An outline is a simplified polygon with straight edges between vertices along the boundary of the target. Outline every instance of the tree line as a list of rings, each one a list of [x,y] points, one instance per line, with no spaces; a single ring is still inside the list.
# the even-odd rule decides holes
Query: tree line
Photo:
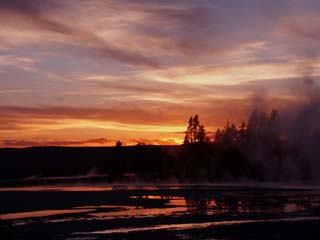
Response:
[[[140,181],[157,182],[166,181],[189,182],[250,181],[300,181],[319,180],[320,166],[317,159],[320,154],[320,149],[316,146],[320,138],[320,131],[303,127],[298,131],[293,127],[288,126],[288,122],[283,121],[284,117],[275,108],[269,113],[259,110],[252,111],[247,120],[237,124],[227,121],[224,127],[215,131],[213,135],[208,134],[198,115],[191,116],[188,120],[183,144],[176,146],[164,146],[146,145],[141,143],[135,146],[123,146],[119,140],[115,147],[97,148],[88,148],[46,147],[19,149],[0,149],[0,154],[3,160],[0,178],[24,178],[30,176],[84,175],[92,169],[98,169],[100,174],[106,174],[110,182],[121,181]],[[301,126],[300,121],[294,121],[293,126]]]
[[[265,181],[295,181],[312,179],[317,172],[313,169],[314,161],[307,156],[301,144],[287,138],[295,134],[288,132],[296,130],[284,125],[278,110],[274,109],[269,113],[255,109],[250,115],[247,121],[242,121],[238,126],[234,123],[226,122],[225,126],[221,129],[217,129],[211,139],[207,134],[204,125],[200,123],[198,114],[190,117],[184,140],[184,148],[196,152],[194,158],[207,163],[202,169],[204,178],[215,179],[251,179]],[[319,138],[320,134],[315,131],[312,139]],[[206,145],[206,147],[197,147],[194,145]]]
[[[234,144],[242,144],[246,143],[253,142],[257,143],[261,141],[276,141],[277,135],[276,131],[278,131],[279,115],[278,111],[273,108],[269,115],[262,111],[254,110],[249,117],[248,122],[242,121],[240,125],[238,126],[234,123],[227,122],[223,129],[217,129],[212,140],[207,134],[204,125],[200,123],[199,116],[197,113],[189,118],[187,130],[185,131],[184,144],[205,143]]]
[[[224,127],[215,131],[210,137],[201,121],[198,114],[190,117],[187,123],[183,145],[174,147],[152,146],[140,144],[134,147],[134,160],[124,160],[129,158],[124,156],[120,146],[116,150],[116,162],[108,169],[115,180],[125,172],[133,172],[140,180],[153,181],[171,180],[196,182],[203,181],[207,182],[248,180],[259,181],[305,181],[313,179],[317,174],[311,161],[302,150],[300,145],[288,140],[288,129],[284,128],[279,110],[273,109],[268,113],[257,109],[252,111],[247,120],[242,122],[238,125],[227,121]]]

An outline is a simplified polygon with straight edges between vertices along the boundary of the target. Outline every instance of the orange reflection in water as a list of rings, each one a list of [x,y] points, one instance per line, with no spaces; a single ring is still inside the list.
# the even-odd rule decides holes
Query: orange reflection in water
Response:
[[[64,191],[69,192],[84,191],[82,192],[89,191],[110,191],[114,189],[112,187],[86,186],[48,186],[44,185],[42,186],[36,186],[16,187],[8,187],[0,188],[0,191]]]
[[[146,195],[144,196],[130,196],[130,198],[135,199],[142,199],[159,200],[164,200],[169,201],[165,204],[167,205],[174,206],[185,206],[187,205],[186,201],[184,197],[167,196],[161,195]]]
[[[177,230],[198,229],[205,228],[215,226],[220,226],[235,225],[251,223],[274,223],[289,222],[306,221],[319,220],[319,217],[295,217],[291,218],[270,219],[250,220],[236,220],[226,221],[204,222],[199,223],[197,222],[189,223],[173,224],[155,225],[157,226],[143,227],[123,228],[103,230],[96,231],[90,232],[74,232],[73,235],[79,235],[102,234],[126,233],[143,231],[166,230]]]
[[[187,209],[186,207],[179,207],[159,208],[144,208],[130,207],[126,207],[128,208],[122,211],[108,212],[97,212],[89,214],[91,216],[101,218],[112,218],[116,217],[118,218],[135,217],[135,218],[139,217],[152,216],[165,215],[169,215],[175,213],[175,214],[180,212],[182,213],[188,210]]]
[[[26,212],[12,213],[4,214],[0,214],[0,218],[4,220],[20,219],[25,218],[43,217],[55,215],[66,214],[82,213],[95,211],[95,209],[72,209],[68,210],[45,210]]]
[[[102,185],[100,186],[94,185],[46,185],[33,186],[11,187],[0,187],[0,192],[3,191],[67,191],[65,192],[71,191],[69,192],[75,191],[73,192],[79,191],[83,192],[88,191],[102,191],[123,190],[158,190],[159,188],[158,186],[140,185],[130,185],[125,184],[121,185]],[[178,189],[181,187],[177,186],[173,186],[175,187],[169,187],[166,189]]]

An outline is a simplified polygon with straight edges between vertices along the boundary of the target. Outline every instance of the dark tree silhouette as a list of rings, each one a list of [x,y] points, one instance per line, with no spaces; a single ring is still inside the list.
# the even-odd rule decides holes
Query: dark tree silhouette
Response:
[[[218,129],[216,132],[215,137],[215,142],[218,143],[229,145],[236,142],[237,140],[238,132],[237,128],[235,124],[231,124],[231,126],[228,120],[223,130]]]
[[[246,142],[247,136],[247,125],[245,121],[242,121],[241,125],[239,126],[238,135],[237,141],[241,144],[244,144]]]
[[[116,143],[116,147],[121,147],[122,146],[122,142],[118,140]]]
[[[199,129],[197,133],[197,138],[195,139],[199,142],[205,142],[206,140],[206,133],[205,129],[203,125],[201,125],[200,124]]]
[[[211,140],[207,137],[204,125],[200,124],[199,117],[197,114],[193,117],[191,116],[189,119],[187,129],[185,133],[184,144],[197,143],[202,143],[208,141],[210,141]]]

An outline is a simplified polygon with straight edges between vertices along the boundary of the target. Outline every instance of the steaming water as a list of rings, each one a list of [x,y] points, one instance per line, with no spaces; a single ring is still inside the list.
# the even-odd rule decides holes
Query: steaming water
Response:
[[[152,186],[136,185],[132,186],[124,185],[112,185],[81,183],[74,184],[69,182],[68,184],[54,184],[7,187],[0,188],[1,204],[0,218],[8,225],[12,235],[29,239],[213,239],[217,237],[221,239],[231,239],[234,235],[247,239],[261,239],[266,233],[279,235],[291,238],[292,230],[298,229],[303,232],[298,234],[319,234],[318,230],[320,225],[320,192],[319,188],[299,187],[265,187],[216,185],[172,185]],[[276,226],[278,230],[270,230]]]

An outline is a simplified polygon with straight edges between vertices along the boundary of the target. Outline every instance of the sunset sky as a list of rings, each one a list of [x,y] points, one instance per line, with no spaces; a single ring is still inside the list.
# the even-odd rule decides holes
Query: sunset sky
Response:
[[[320,71],[318,54],[320,50],[320,0],[209,0],[187,1],[116,0],[112,1],[86,0],[0,0],[0,147],[18,147],[44,145],[87,145],[94,146],[113,145],[117,139],[128,145],[140,142],[159,144],[181,144],[189,115],[198,113],[201,121],[209,132],[223,126],[227,120],[238,122],[246,118],[253,108],[274,106],[280,109],[301,102],[312,86],[308,84],[307,78],[317,82]]]

